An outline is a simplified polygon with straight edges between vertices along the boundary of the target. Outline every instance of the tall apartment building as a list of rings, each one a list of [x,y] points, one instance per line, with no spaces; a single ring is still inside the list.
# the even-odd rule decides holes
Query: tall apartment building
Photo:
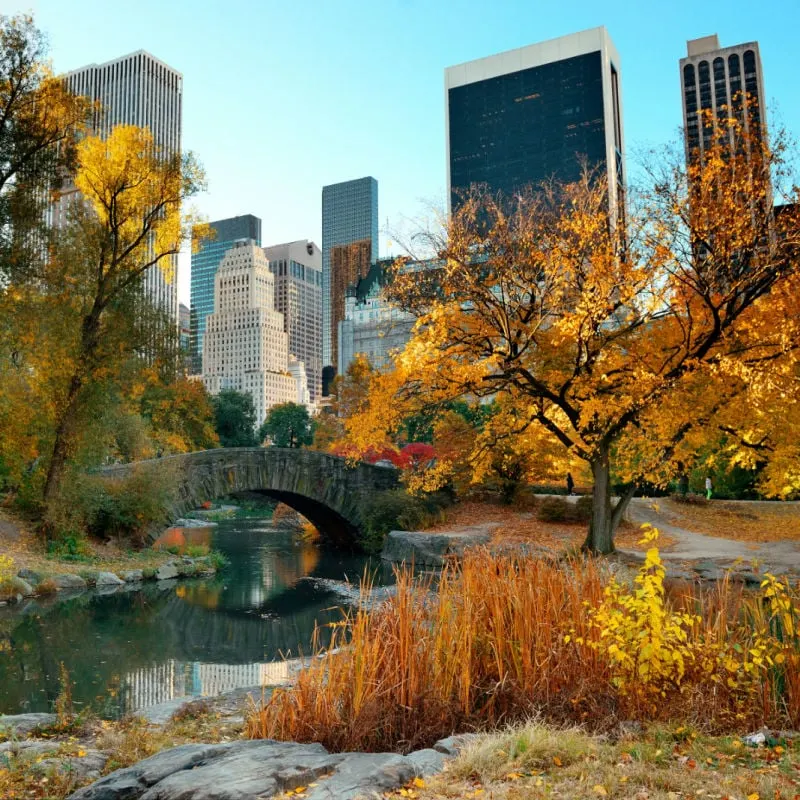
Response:
[[[274,308],[274,278],[263,250],[252,241],[241,241],[233,244],[222,259],[215,277],[215,299],[214,312],[206,317],[206,327],[203,343],[203,382],[210,393],[216,394],[227,387],[251,394],[256,412],[257,425],[263,421],[269,408],[280,403],[296,401],[300,390],[305,390],[306,374],[292,376],[289,370],[288,337],[284,329],[283,315]]]
[[[393,355],[404,348],[410,337],[416,318],[411,314],[391,305],[382,295],[387,273],[392,264],[392,259],[384,259],[372,265],[367,275],[359,279],[347,289],[344,318],[338,323],[338,374],[344,374],[356,355],[364,355],[373,367],[380,369],[390,365]]]
[[[145,51],[141,50],[102,64],[91,64],[69,72],[64,79],[71,91],[98,103],[91,126],[95,134],[106,137],[115,125],[126,124],[149,128],[155,143],[165,154],[172,155],[181,152],[182,132],[182,74]],[[156,264],[145,275],[144,288],[156,305],[178,324],[177,276],[178,262],[177,256],[171,256],[168,270],[172,277],[168,280],[163,269]],[[78,194],[74,186],[65,186],[62,191],[62,197],[51,210],[53,225],[60,225],[70,204],[77,199]]]
[[[285,330],[288,336],[289,352],[304,365],[310,402],[316,403],[321,394],[322,352],[322,268],[321,251],[316,244],[306,240],[292,242],[265,247],[264,251],[275,279],[275,308],[284,315]]]
[[[248,214],[216,221],[209,223],[214,237],[203,242],[199,249],[191,256],[190,321],[190,353],[192,361],[192,372],[197,375],[204,371],[202,360],[204,335],[206,328],[206,318],[214,311],[215,295],[215,278],[222,259],[234,243],[244,241],[261,246],[261,218]]]
[[[472,185],[486,184],[492,192],[511,198],[522,189],[552,178],[565,183],[579,179],[584,162],[607,177],[611,209],[621,207],[625,179],[624,146],[619,55],[604,26],[584,31],[446,68],[445,74],[446,137],[449,202],[452,208]]]
[[[378,182],[370,176],[359,179],[325,186],[322,191],[322,237],[323,367],[336,365],[338,360],[336,345],[336,333],[338,321],[343,318],[344,296],[347,287],[355,278],[346,279],[337,273],[332,260],[333,249],[340,246],[357,244],[353,251],[337,255],[338,269],[346,269],[358,259],[360,264],[366,264],[365,274],[373,260],[378,258]]]
[[[712,126],[703,124],[702,117],[704,112],[715,117],[734,115],[743,122],[746,128],[760,136],[766,134],[766,113],[763,77],[758,42],[750,42],[720,49],[718,35],[713,35],[687,41],[687,56],[680,60],[680,67],[684,125],[687,159],[703,152],[708,147]]]

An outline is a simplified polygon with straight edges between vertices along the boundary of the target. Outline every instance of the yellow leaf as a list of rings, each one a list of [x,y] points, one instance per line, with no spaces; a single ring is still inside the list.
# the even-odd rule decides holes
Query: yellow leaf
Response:
[[[760,800],[760,796],[757,791],[752,793],[748,795],[747,796],[747,800]]]
[[[559,757],[555,756],[552,759],[554,765],[558,767],[562,767],[562,762]]]
[[[418,777],[415,777],[412,782],[415,787],[418,788],[424,788],[426,784],[424,780]]]
[[[608,792],[603,785],[598,784],[593,787],[593,791],[597,794],[601,796],[608,796]]]

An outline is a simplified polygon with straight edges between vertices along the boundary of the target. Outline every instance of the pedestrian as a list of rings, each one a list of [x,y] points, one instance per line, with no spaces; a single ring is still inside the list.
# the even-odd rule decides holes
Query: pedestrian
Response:
[[[712,480],[710,476],[707,476],[705,480],[706,498],[709,501],[712,497]]]
[[[680,496],[684,497],[688,494],[689,482],[688,476],[685,472],[680,475],[678,482],[678,488]]]
[[[567,491],[568,495],[574,495],[574,481],[570,473],[568,472],[566,477],[566,481]]]

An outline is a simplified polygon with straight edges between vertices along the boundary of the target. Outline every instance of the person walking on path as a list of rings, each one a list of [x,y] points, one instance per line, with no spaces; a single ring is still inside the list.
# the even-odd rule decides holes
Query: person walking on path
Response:
[[[568,472],[566,477],[566,481],[567,491],[568,495],[574,495],[574,481],[570,473]]]
[[[712,499],[712,480],[710,476],[707,476],[705,480],[706,498],[708,500]]]

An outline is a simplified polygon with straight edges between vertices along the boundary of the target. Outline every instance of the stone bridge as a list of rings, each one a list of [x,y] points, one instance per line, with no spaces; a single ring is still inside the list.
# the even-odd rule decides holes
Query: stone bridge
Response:
[[[164,517],[164,523],[173,522],[205,502],[239,492],[258,492],[288,505],[310,520],[328,542],[342,548],[359,550],[363,527],[362,510],[367,499],[374,493],[398,487],[398,475],[396,469],[376,466],[362,462],[353,464],[340,457],[316,451],[273,447],[221,448],[102,468],[98,473],[107,478],[123,478],[141,469],[152,473],[152,480],[157,481],[160,475],[175,487]]]

